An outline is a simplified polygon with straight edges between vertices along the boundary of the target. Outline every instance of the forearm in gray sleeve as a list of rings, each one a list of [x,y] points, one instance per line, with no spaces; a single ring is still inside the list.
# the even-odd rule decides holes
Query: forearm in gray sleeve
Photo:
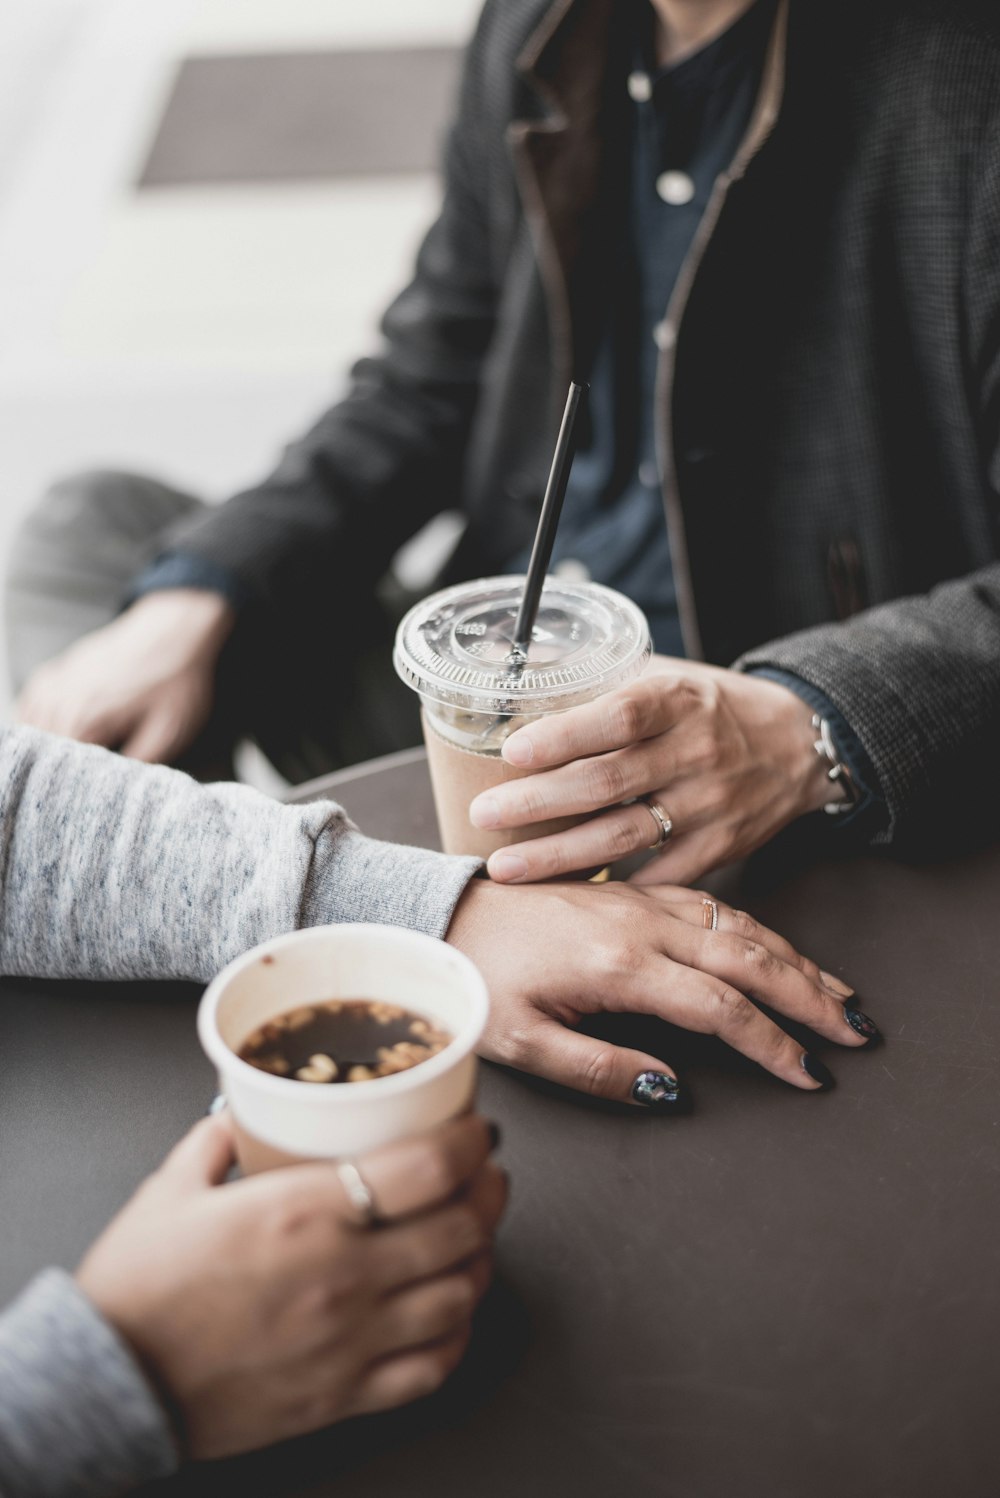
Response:
[[[175,770],[138,764],[106,751],[24,728],[0,729],[0,972],[10,975],[111,979],[174,978],[207,981],[231,959],[263,939],[304,926],[353,920],[398,924],[442,937],[477,861],[382,843],[362,836],[339,807],[329,801],[289,808],[247,787],[226,784],[202,785]]]
[[[179,1457],[168,1418],[128,1349],[67,1273],[52,1268],[40,1274],[0,1318],[0,1495],[4,1498],[109,1498],[173,1471]]]

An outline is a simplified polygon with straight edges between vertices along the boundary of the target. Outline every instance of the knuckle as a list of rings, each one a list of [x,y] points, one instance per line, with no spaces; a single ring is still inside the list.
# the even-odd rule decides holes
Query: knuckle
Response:
[[[597,971],[604,974],[609,978],[631,977],[637,974],[645,964],[647,957],[646,948],[637,934],[624,934],[615,941],[607,945],[599,944],[593,952],[594,966]]]
[[[716,775],[704,787],[702,793],[702,812],[708,814],[713,820],[720,817],[729,810],[731,802],[731,791],[727,784]]]
[[[470,1205],[463,1203],[454,1209],[453,1227],[451,1241],[458,1253],[458,1257],[464,1257],[485,1246],[488,1240],[487,1233],[479,1213]]]
[[[437,1386],[447,1378],[462,1360],[469,1342],[469,1328],[465,1327],[440,1344],[431,1354],[437,1378]]]
[[[443,1351],[436,1350],[421,1357],[413,1366],[410,1376],[407,1398],[415,1400],[425,1397],[435,1392],[444,1381],[450,1371],[450,1364],[446,1361]]]
[[[637,830],[636,823],[637,817],[625,817],[615,816],[609,819],[605,829],[606,841],[606,854],[614,861],[635,851],[637,835],[641,838],[650,823],[650,817],[640,810],[641,823]]]
[[[744,963],[753,980],[764,981],[774,978],[779,970],[779,961],[760,941],[750,940],[744,946],[743,957]]]
[[[456,1183],[455,1161],[443,1146],[428,1144],[417,1152],[411,1166],[411,1180],[420,1196],[428,1200],[435,1200],[450,1194]]]
[[[607,725],[609,741],[629,745],[642,735],[644,724],[644,704],[634,692],[626,692],[607,703]]]
[[[312,1205],[297,1198],[290,1198],[273,1207],[269,1217],[269,1231],[281,1250],[287,1251],[296,1245],[309,1230],[315,1219],[315,1210]]]
[[[549,797],[544,785],[526,781],[519,786],[516,795],[512,796],[510,804],[505,808],[509,817],[523,817],[530,822],[545,820],[549,813]]]
[[[464,1321],[473,1313],[478,1299],[477,1287],[471,1273],[454,1277],[448,1284],[447,1292],[443,1298],[443,1312],[450,1321]]]
[[[760,929],[757,922],[746,912],[735,910],[731,913],[736,935],[748,941],[759,941]]]
[[[614,1076],[614,1061],[610,1048],[602,1046],[593,1049],[584,1066],[580,1076],[581,1090],[595,1096],[606,1096],[610,1091]]]
[[[686,748],[687,752],[686,756],[688,764],[694,768],[703,770],[714,763],[716,756],[716,742],[713,734],[707,729],[699,728],[688,735]]]
[[[506,1171],[492,1164],[486,1167],[489,1173],[490,1184],[485,1203],[486,1223],[490,1236],[494,1233],[506,1209],[509,1196],[509,1181]]]
[[[697,683],[692,682],[698,702],[706,711],[713,712],[718,708],[722,701],[722,694],[720,686],[717,680],[709,675],[699,679]]]
[[[677,680],[673,693],[676,706],[682,714],[693,712],[704,705],[706,701],[706,690],[709,683],[694,680],[690,677],[682,677]]]
[[[343,1392],[338,1384],[309,1395],[295,1402],[289,1413],[291,1431],[304,1432],[322,1428],[336,1421],[340,1415]]]
[[[746,997],[728,984],[714,990],[714,1001],[721,1020],[721,1028],[730,1029],[741,1027],[750,1022],[756,1012]]]
[[[336,1259],[327,1266],[321,1280],[304,1287],[301,1294],[301,1307],[306,1324],[335,1320],[339,1320],[345,1301],[353,1301],[358,1290],[360,1277],[357,1265],[350,1254],[338,1252]]]
[[[536,1049],[536,1041],[533,1026],[515,1025],[503,1032],[495,1046],[497,1059],[518,1069],[524,1069],[526,1065],[534,1056]]]
[[[803,1049],[797,1042],[777,1025],[770,1024],[766,1027],[770,1032],[767,1038],[769,1052],[777,1065],[786,1065],[791,1069],[800,1068]]]
[[[626,793],[625,777],[621,764],[618,760],[606,756],[589,761],[585,768],[585,783],[587,794],[594,803],[601,805],[609,805],[621,800]]]
[[[594,978],[594,987],[614,987],[619,981],[628,978],[639,969],[639,955],[626,939],[604,938],[595,935],[587,954],[587,966]]]

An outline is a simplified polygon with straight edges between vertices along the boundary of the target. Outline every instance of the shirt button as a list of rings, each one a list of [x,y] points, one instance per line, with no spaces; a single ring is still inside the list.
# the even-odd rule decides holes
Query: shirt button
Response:
[[[648,102],[652,96],[652,84],[648,75],[640,71],[635,71],[630,74],[627,80],[627,91],[634,102]]]
[[[656,191],[663,202],[673,206],[682,206],[691,202],[695,194],[695,183],[686,173],[673,170],[661,173],[656,180]]]
[[[553,570],[555,575],[566,581],[573,582],[584,582],[590,580],[590,571],[584,563],[576,559],[566,558],[557,563]]]
[[[659,475],[656,463],[650,460],[645,460],[639,464],[638,475],[640,483],[645,487],[652,489],[656,489],[660,487]]]
[[[653,327],[653,339],[658,349],[665,351],[672,348],[676,340],[676,333],[674,327],[664,319]]]

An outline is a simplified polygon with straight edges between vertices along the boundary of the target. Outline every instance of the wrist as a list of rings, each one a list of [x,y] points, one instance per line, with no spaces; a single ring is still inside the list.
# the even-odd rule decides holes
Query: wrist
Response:
[[[100,1239],[78,1268],[73,1278],[79,1291],[105,1323],[140,1371],[159,1407],[178,1451],[184,1452],[186,1441],[182,1411],[148,1333],[148,1322],[155,1319],[139,1297],[132,1303],[125,1287],[124,1293],[116,1292],[99,1270],[91,1272],[91,1257],[100,1244]]]
[[[137,599],[127,612],[154,627],[166,627],[184,637],[197,640],[199,644],[220,649],[236,623],[236,610],[223,595],[213,590],[198,588],[173,588],[152,591]]]
[[[446,942],[462,951],[464,942],[475,940],[476,933],[490,924],[494,910],[490,901],[494,901],[499,889],[486,876],[484,867],[470,878],[456,903],[444,936]]]
[[[782,697],[781,708],[775,723],[775,734],[780,735],[784,748],[785,773],[789,783],[796,817],[819,811],[828,804],[846,797],[845,789],[829,779],[830,761],[818,754],[815,748],[817,733],[812,724],[813,709],[790,689],[776,683],[769,683]]]

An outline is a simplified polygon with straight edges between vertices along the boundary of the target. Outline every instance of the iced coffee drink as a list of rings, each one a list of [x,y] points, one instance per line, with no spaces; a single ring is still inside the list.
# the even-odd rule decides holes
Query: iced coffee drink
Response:
[[[473,828],[468,814],[471,801],[482,791],[531,772],[508,765],[500,753],[507,737],[535,719],[586,703],[638,676],[647,662],[651,649],[648,627],[641,611],[625,597],[599,584],[547,578],[526,662],[512,658],[513,632],[525,578],[514,576],[479,580],[447,589],[426,599],[408,613],[397,632],[394,660],[399,676],[420,695],[425,738],[442,846],[446,852],[483,857],[512,843],[560,831],[584,818],[574,817],[498,831]]]

